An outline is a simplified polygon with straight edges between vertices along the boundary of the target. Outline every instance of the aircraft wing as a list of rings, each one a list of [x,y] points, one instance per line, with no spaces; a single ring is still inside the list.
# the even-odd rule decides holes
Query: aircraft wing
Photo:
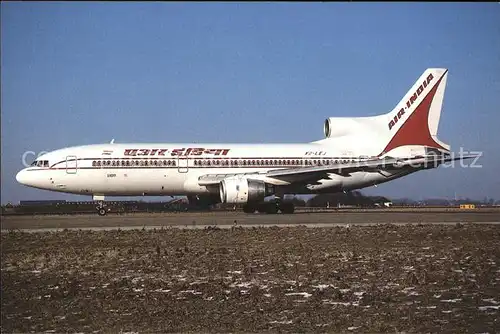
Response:
[[[352,172],[365,171],[369,171],[387,168],[394,169],[408,167],[420,168],[424,167],[429,168],[434,168],[443,163],[459,160],[471,159],[476,157],[479,155],[464,155],[455,157],[450,155],[436,156],[438,155],[429,155],[427,156],[421,156],[403,159],[400,159],[389,157],[381,159],[375,159],[362,161],[351,163],[341,163],[332,165],[307,167],[288,169],[281,169],[267,172],[265,175],[269,177],[314,173],[323,172],[340,174],[346,176]]]
[[[266,182],[277,185],[281,184],[280,182],[274,183],[273,179],[292,182],[305,181],[312,179],[328,178],[328,174],[333,173],[345,176],[349,176],[352,173],[362,171],[374,171],[386,169],[421,168],[434,168],[443,163],[459,160],[463,160],[477,157],[477,155],[465,155],[456,157],[449,155],[443,155],[441,156],[433,155],[421,156],[404,159],[400,159],[389,157],[378,159],[370,159],[356,162],[344,163],[340,163],[318,166],[303,167],[280,169],[270,170],[266,172],[243,173],[223,174],[209,174],[198,177],[198,185],[212,185],[217,184],[225,178],[235,176],[246,176],[259,179],[266,179]]]

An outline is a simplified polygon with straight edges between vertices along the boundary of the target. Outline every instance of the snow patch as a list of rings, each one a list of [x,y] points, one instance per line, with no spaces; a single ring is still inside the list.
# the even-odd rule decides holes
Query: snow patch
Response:
[[[331,286],[328,284],[318,284],[320,285],[312,286],[312,287],[316,289],[319,289],[321,291]]]
[[[203,292],[199,292],[194,290],[183,290],[178,293],[190,293],[196,295],[201,295],[202,293]]]
[[[455,303],[462,300],[461,298],[456,298],[458,299],[453,299],[441,300],[441,302],[451,303]]]
[[[359,306],[359,304],[358,303],[344,302],[339,302],[328,300],[324,300],[323,302],[324,304],[333,305],[351,306]]]
[[[300,295],[304,297],[304,298],[308,298],[312,296],[313,295],[306,292],[297,292],[295,293],[287,293],[284,295],[289,296]]]
[[[491,305],[487,305],[489,306],[481,306],[477,308],[481,311],[487,311],[489,309],[498,310],[500,309],[500,305],[495,306]]]
[[[290,320],[288,321],[274,321],[268,322],[271,324],[292,324],[292,321]]]
[[[492,298],[487,298],[489,299],[482,299],[482,301],[488,302],[494,304],[500,304]]]

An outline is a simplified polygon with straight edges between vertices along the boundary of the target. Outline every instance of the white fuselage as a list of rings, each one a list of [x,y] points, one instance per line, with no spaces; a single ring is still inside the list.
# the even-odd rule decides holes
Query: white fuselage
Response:
[[[173,195],[192,195],[218,193],[218,187],[199,185],[198,178],[205,175],[253,173],[252,177],[266,181],[266,177],[262,174],[270,170],[285,169],[352,162],[367,158],[376,152],[362,152],[336,149],[330,145],[324,145],[317,143],[307,144],[103,144],[72,147],[53,151],[39,157],[36,161],[49,162],[44,165],[27,167],[18,173],[17,179],[20,183],[38,188],[69,193],[100,196]],[[298,183],[291,179],[272,180],[281,193],[302,194],[324,192],[336,192],[362,188],[391,180],[413,172],[414,170],[355,172],[348,176],[329,173],[321,178]]]

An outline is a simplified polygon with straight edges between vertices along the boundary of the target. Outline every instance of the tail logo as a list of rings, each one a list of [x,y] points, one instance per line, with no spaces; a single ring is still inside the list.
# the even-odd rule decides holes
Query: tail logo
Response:
[[[430,83],[434,78],[431,72],[428,76],[417,89],[408,100],[405,107],[401,108],[391,121],[388,123],[388,127],[390,131],[405,114],[405,109],[408,110],[422,93],[423,93],[425,89]]]

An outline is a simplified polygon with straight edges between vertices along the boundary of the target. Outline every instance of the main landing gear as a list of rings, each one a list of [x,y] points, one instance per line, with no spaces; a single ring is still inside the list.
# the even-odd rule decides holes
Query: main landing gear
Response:
[[[196,207],[201,209],[210,210],[212,206],[220,202],[220,198],[218,194],[216,195],[205,195],[187,196],[189,203],[190,207]]]
[[[292,202],[288,202],[277,200],[273,201],[257,203],[248,203],[243,206],[243,211],[246,213],[253,213],[256,211],[260,212],[258,213],[276,214],[280,212],[284,214],[294,214],[294,205]]]

